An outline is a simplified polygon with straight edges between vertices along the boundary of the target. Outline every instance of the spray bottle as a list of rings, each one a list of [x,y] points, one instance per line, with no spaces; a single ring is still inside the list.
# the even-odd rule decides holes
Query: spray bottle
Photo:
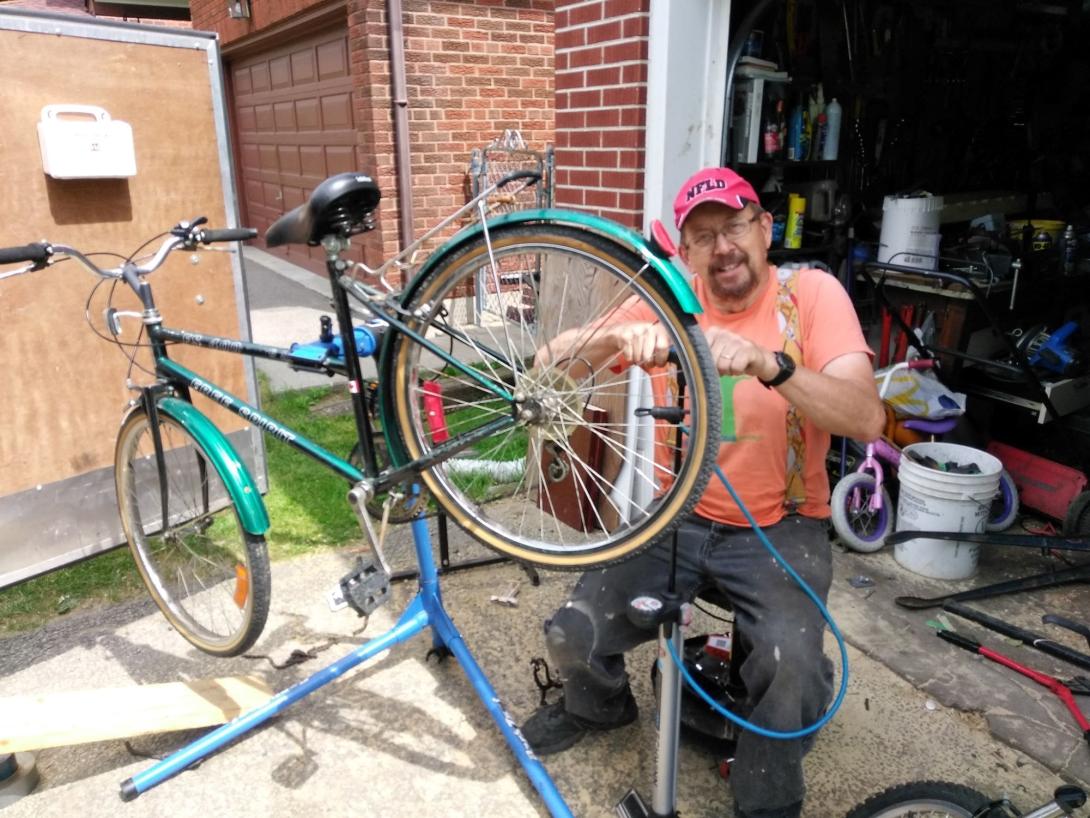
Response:
[[[842,115],[842,107],[834,97],[825,108],[826,125],[825,137],[820,158],[827,161],[837,160],[838,156],[838,144]]]

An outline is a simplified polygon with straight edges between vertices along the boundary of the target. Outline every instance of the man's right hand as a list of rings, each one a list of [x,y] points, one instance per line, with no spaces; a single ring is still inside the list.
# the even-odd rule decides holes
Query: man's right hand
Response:
[[[621,363],[649,368],[665,366],[671,348],[668,336],[661,324],[642,322],[628,322],[614,325],[605,335],[614,344],[621,357]]]

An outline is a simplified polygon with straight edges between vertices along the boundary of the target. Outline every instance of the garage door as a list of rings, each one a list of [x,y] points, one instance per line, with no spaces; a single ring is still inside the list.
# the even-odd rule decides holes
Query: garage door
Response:
[[[337,26],[235,61],[230,66],[245,223],[264,232],[279,215],[303,202],[318,183],[331,174],[362,169],[354,123],[347,37],[344,26]],[[325,272],[321,248],[289,247],[270,250],[278,255],[317,272]],[[353,255],[361,259],[359,248],[353,248]]]

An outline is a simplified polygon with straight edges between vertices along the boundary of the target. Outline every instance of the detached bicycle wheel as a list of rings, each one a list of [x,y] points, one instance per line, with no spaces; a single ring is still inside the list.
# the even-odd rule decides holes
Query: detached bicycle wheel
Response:
[[[413,317],[411,328],[433,345],[431,349],[404,333],[394,333],[383,356],[384,412],[394,417],[409,458],[445,458],[422,472],[422,479],[447,513],[481,543],[503,554],[546,568],[583,570],[631,557],[677,526],[702,495],[718,450],[720,406],[718,378],[702,335],[692,317],[681,313],[659,276],[633,253],[593,233],[557,225],[532,225],[492,230],[490,247],[483,236],[452,253],[408,288],[405,306]],[[603,324],[626,317],[661,324],[680,363],[646,372],[611,359],[593,369],[584,355],[601,333]],[[567,341],[546,364],[535,363],[535,352],[568,330]],[[461,373],[436,354],[436,348],[474,369],[472,374]]]
[[[143,410],[133,411],[122,424],[116,447],[115,478],[122,524],[143,582],[163,614],[185,639],[205,653],[220,656],[237,656],[252,645],[263,629],[268,613],[271,583],[265,539],[244,531],[229,494],[201,445],[174,419],[160,411],[159,428],[164,456],[165,483],[161,481],[149,417]],[[167,502],[165,520],[163,512],[164,489]]]
[[[893,787],[868,799],[851,810],[845,818],[973,818],[977,816],[981,818],[999,818],[1009,813],[999,809],[985,811],[992,800],[978,791],[961,785],[935,781],[918,781]]]

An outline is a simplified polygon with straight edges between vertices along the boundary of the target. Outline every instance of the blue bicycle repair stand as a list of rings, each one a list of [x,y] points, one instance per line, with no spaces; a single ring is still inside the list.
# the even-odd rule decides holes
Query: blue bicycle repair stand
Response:
[[[129,801],[196,763],[243,734],[283,711],[296,701],[308,695],[375,655],[428,628],[432,630],[434,648],[448,650],[459,662],[480,698],[554,818],[569,818],[573,816],[545,768],[531,751],[500,702],[498,696],[442,605],[438,574],[432,554],[432,542],[426,521],[418,516],[411,524],[419,572],[419,589],[416,596],[392,628],[362,645],[341,659],[275,696],[265,704],[249,711],[123,782],[120,793],[122,800]]]

